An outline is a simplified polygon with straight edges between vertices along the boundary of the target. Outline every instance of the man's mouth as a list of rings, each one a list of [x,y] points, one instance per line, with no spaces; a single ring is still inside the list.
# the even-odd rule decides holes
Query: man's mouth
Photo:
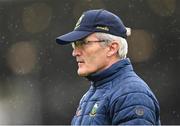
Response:
[[[76,63],[84,63],[84,61],[79,61]]]
[[[78,65],[80,65],[86,62],[79,60],[77,61]]]

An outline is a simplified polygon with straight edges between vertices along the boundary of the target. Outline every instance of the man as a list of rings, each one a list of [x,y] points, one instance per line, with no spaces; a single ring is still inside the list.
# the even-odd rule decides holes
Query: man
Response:
[[[154,95],[150,89],[144,81],[139,77],[136,74],[133,70],[130,60],[126,57],[128,50],[127,43],[126,39],[128,35],[127,29],[126,28],[119,17],[108,11],[99,9],[101,10],[91,10],[84,12],[78,21],[73,31],[67,34],[61,36],[56,39],[56,42],[60,44],[67,44],[71,43],[73,48],[72,55],[75,57],[78,64],[78,69],[77,71],[78,75],[85,77],[91,82],[90,88],[82,98],[79,104],[79,106],[74,117],[72,121],[72,125],[125,125],[131,124],[138,125],[142,124],[144,125],[148,124],[152,125],[156,125],[160,124],[159,109],[159,105]]]

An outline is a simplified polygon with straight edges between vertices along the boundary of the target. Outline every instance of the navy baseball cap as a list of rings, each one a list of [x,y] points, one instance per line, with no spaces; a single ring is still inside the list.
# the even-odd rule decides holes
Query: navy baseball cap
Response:
[[[73,31],[63,35],[56,38],[56,41],[57,43],[62,45],[71,43],[84,38],[91,34],[95,32],[101,32],[106,33],[125,38],[127,37],[127,32],[126,28],[120,18],[114,14],[106,10],[100,9],[96,10],[90,10],[83,13],[76,24],[76,25]]]

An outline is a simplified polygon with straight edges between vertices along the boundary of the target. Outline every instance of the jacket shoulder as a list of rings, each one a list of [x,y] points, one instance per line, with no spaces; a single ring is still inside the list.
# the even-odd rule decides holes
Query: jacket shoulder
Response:
[[[110,99],[110,114],[114,123],[115,124],[122,123],[126,124],[128,122],[127,124],[130,124],[134,121],[135,122],[139,121],[139,123],[134,123],[137,124],[141,124],[141,122],[146,122],[146,124],[156,124],[159,114],[159,105],[154,95],[146,83],[140,78],[135,74],[130,74],[121,78],[116,78],[112,83],[113,86]]]

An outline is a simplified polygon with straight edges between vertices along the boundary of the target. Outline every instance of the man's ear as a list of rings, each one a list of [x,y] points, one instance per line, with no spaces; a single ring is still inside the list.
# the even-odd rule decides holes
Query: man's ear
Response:
[[[109,51],[108,49],[107,56],[117,55],[116,54],[118,53],[119,48],[120,48],[118,43],[114,41],[112,42],[108,45]]]

